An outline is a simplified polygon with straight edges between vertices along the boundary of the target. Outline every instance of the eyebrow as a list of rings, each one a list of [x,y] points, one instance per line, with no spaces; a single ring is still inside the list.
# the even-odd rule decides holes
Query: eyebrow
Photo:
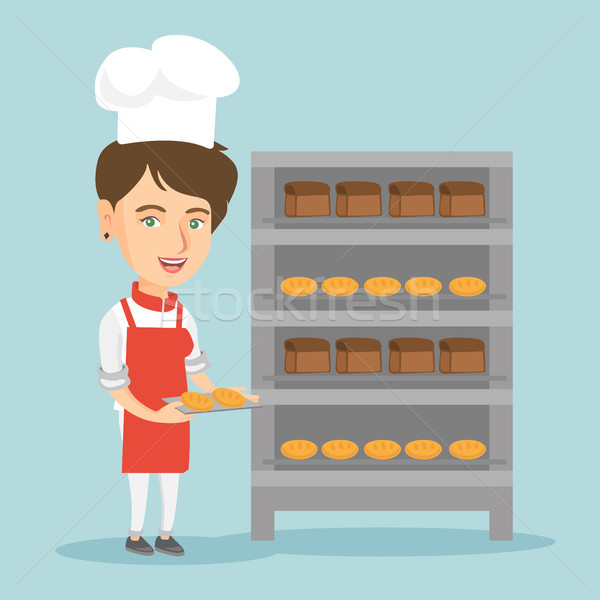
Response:
[[[186,214],[196,212],[202,212],[208,215],[210,215],[210,212],[207,210],[203,208],[197,207],[189,209],[186,212]]]
[[[166,211],[163,207],[156,205],[143,205],[135,210],[136,214],[138,212],[142,212],[150,209],[157,210],[161,212],[166,213]]]

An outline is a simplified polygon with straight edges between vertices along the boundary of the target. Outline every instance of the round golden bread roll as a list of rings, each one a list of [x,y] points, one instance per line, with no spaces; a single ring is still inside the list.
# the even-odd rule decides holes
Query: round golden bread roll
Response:
[[[281,284],[281,290],[287,295],[299,297],[302,296],[307,296],[315,292],[318,286],[316,281],[310,278],[298,276],[296,277],[291,277],[283,280]]]
[[[310,441],[306,440],[290,440],[283,443],[280,448],[283,455],[288,458],[298,460],[302,460],[307,459],[315,455],[318,450],[317,445]]]
[[[370,294],[376,296],[390,296],[398,293],[401,289],[401,284],[396,278],[382,276],[380,277],[374,277],[367,280],[364,284],[365,291]]]
[[[356,455],[359,449],[357,445],[353,442],[348,440],[331,440],[324,443],[321,448],[322,453],[327,457],[332,459],[341,460],[348,459]]]
[[[442,286],[440,281],[432,277],[416,277],[408,280],[405,284],[405,290],[410,294],[416,296],[431,296],[436,294],[441,290]]]
[[[486,446],[481,442],[474,440],[458,440],[449,445],[449,451],[451,455],[457,458],[465,460],[472,460],[481,457],[486,451]]]
[[[237,391],[226,388],[215,388],[212,393],[212,397],[214,401],[223,406],[229,408],[239,408],[245,404],[245,397]]]
[[[467,297],[476,296],[484,292],[486,288],[486,283],[482,279],[474,277],[460,277],[452,280],[449,284],[449,290],[455,295]]]
[[[364,447],[365,454],[371,458],[381,460],[387,460],[396,457],[401,451],[401,447],[397,442],[390,440],[374,440],[367,443]]]
[[[426,460],[434,458],[440,454],[442,450],[441,444],[431,440],[415,440],[406,444],[405,449],[405,453],[412,458],[422,460]]]
[[[325,293],[331,296],[347,296],[354,293],[358,288],[358,283],[354,279],[347,277],[332,277],[324,280],[321,285],[322,288]]]
[[[209,411],[213,408],[214,404],[210,397],[198,392],[187,391],[180,395],[180,399],[184,406],[192,410],[200,412],[205,412]]]

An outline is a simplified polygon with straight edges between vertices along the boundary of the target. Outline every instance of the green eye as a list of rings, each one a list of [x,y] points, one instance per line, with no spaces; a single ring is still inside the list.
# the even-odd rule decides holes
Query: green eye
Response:
[[[194,219],[189,222],[189,225],[190,229],[194,230],[202,228],[204,222],[199,219]]]
[[[160,222],[154,217],[148,217],[141,220],[141,221],[146,227],[153,228],[158,227],[160,226]]]

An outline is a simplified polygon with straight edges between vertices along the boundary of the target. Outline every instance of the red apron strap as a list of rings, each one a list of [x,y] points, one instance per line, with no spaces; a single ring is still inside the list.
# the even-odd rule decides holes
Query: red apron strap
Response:
[[[183,312],[183,305],[179,302],[177,302],[177,306],[176,325],[177,328],[182,328]]]
[[[133,328],[136,327],[130,308],[126,299],[121,299],[121,304],[128,323],[128,326]]]

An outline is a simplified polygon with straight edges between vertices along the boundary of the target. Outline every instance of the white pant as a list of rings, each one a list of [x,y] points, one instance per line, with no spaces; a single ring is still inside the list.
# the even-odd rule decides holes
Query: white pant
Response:
[[[146,508],[149,479],[149,473],[128,473],[131,498],[131,526],[129,530],[129,536],[135,536],[142,535]],[[179,473],[159,473],[158,477],[161,491],[162,509],[161,527],[157,533],[162,536],[168,536],[172,533],[176,509],[179,479]],[[119,422],[121,437],[123,439],[124,410],[119,410]]]

